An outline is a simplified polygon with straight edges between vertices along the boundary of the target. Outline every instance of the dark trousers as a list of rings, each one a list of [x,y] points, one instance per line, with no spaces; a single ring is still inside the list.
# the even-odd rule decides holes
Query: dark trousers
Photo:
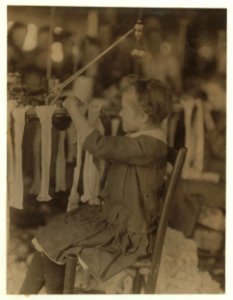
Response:
[[[30,264],[25,278],[22,286],[18,294],[38,294],[42,287],[45,285],[47,294],[63,294],[63,288],[65,269],[65,265],[59,265],[50,260],[47,256],[37,251],[36,251],[33,256],[32,260]]]

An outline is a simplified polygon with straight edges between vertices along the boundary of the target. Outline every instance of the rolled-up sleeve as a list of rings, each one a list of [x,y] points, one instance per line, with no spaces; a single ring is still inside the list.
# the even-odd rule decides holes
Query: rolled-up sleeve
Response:
[[[141,136],[134,138],[123,136],[104,136],[100,134],[98,130],[95,130],[89,134],[84,141],[83,148],[89,152],[95,157],[107,160],[111,160],[137,165],[143,165],[148,164],[153,162],[160,157],[163,152],[166,146],[163,142],[147,136]]]

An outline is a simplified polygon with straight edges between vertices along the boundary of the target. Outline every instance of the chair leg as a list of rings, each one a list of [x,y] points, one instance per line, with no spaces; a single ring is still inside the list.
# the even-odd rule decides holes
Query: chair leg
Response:
[[[74,255],[69,255],[67,258],[66,266],[65,271],[64,283],[63,294],[73,294],[74,292],[74,287],[76,271],[77,259],[78,258]]]

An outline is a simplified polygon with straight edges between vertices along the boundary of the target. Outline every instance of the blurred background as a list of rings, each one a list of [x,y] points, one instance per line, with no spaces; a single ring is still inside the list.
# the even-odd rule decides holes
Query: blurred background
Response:
[[[169,9],[143,8],[142,13],[144,28],[141,46],[147,53],[148,57],[143,60],[142,66],[145,76],[152,77],[158,77],[162,79],[169,80],[177,91],[189,86],[191,80],[197,81],[211,79],[216,76],[224,76],[226,72],[226,10],[222,9]],[[97,54],[107,47],[120,36],[134,26],[139,16],[140,8],[96,8],[74,7],[56,7],[52,21],[53,29],[51,52],[53,68],[53,75],[63,80],[70,76],[73,72],[86,63]],[[39,69],[43,75],[46,69],[49,34],[51,19],[51,7],[8,6],[8,71],[20,71],[24,74],[28,72],[27,67],[32,66]],[[100,61],[95,75],[100,86],[96,93],[101,94],[105,86],[124,75],[132,72],[131,51],[135,45],[135,38],[131,36]],[[159,67],[153,67],[160,57]]]

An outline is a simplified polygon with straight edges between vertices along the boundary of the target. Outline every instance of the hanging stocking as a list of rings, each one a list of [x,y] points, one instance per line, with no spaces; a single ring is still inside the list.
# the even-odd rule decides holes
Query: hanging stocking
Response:
[[[185,146],[188,149],[186,158],[182,172],[182,176],[183,178],[187,178],[189,175],[191,166],[193,159],[193,145],[192,126],[192,117],[193,111],[195,104],[194,100],[190,98],[187,98],[183,100],[182,99],[181,104],[184,110],[184,114],[185,132]]]
[[[218,183],[219,179],[219,174],[211,172],[203,172],[204,168],[204,112],[202,102],[199,100],[194,100],[190,99],[181,103],[184,109],[185,121],[185,145],[188,150],[187,155],[182,174],[183,179],[198,180],[205,180]],[[192,118],[194,107],[196,107],[196,111],[192,123]]]
[[[74,169],[73,181],[72,186],[70,193],[68,202],[67,211],[69,211],[78,206],[79,196],[77,189],[78,191],[78,186],[80,175],[81,165],[82,149],[82,145],[77,132],[76,135],[77,144],[76,161],[76,166]],[[86,76],[80,76],[74,81],[72,90],[76,96],[77,97],[84,103],[85,109],[86,110],[88,106],[88,103],[91,101],[93,92],[93,79]],[[70,130],[68,133],[70,136],[74,133]],[[69,160],[73,158],[69,155]]]
[[[220,177],[218,173],[210,172],[204,172],[204,139],[205,141],[204,132],[204,121],[205,123],[204,117],[205,117],[203,104],[201,100],[197,100],[196,105],[197,109],[193,127],[194,127],[195,135],[194,133],[195,141],[194,147],[195,151],[195,158],[193,167],[195,171],[195,175],[194,179],[204,180],[217,183],[219,182]]]
[[[11,201],[10,199],[13,199],[13,193],[14,173],[14,157],[13,138],[13,129],[12,118],[11,114],[15,107],[16,107],[17,103],[15,100],[9,100],[7,103],[7,131],[8,129],[7,136],[7,161],[8,169],[7,167],[8,177],[8,199]]]
[[[65,142],[66,132],[64,131],[59,131],[58,142],[58,150],[56,164],[56,184],[55,191],[58,192],[62,191],[66,191],[66,167],[65,148]]]
[[[204,108],[204,119],[205,125],[207,129],[208,130],[213,130],[215,129],[215,125],[211,112],[211,106],[209,102],[205,102],[204,104],[203,102]]]
[[[89,202],[89,204],[99,204],[98,194],[100,187],[100,182],[103,174],[104,166],[104,161],[94,158],[93,155],[86,151],[83,175],[84,189],[84,194],[81,198],[81,202]],[[104,128],[99,117],[99,113],[101,108],[102,103],[93,103],[89,106],[88,115],[88,120],[90,125],[94,126],[104,135]]]
[[[77,151],[76,162],[76,166],[74,169],[73,182],[71,190],[68,201],[67,211],[69,211],[77,207],[78,206],[79,198],[78,189],[78,185],[80,176],[82,157],[82,145],[77,135]]]
[[[42,201],[47,201],[51,200],[51,196],[49,194],[50,171],[51,155],[51,149],[52,143],[51,139],[52,117],[54,112],[56,108],[56,106],[39,106],[35,108],[37,115],[39,118],[41,125],[41,171],[42,169],[41,188],[39,196],[38,194],[37,200]]]
[[[22,146],[23,138],[25,123],[25,114],[29,107],[25,107],[17,107],[13,110],[12,115],[14,119],[14,169],[13,192],[10,205],[18,209],[23,209],[23,203],[24,189],[22,163],[23,163],[22,158]]]
[[[39,123],[36,123],[34,136],[33,137],[33,178],[31,186],[29,192],[29,194],[36,195],[38,195],[40,191],[41,183],[41,169],[40,171],[41,165],[41,127]]]

